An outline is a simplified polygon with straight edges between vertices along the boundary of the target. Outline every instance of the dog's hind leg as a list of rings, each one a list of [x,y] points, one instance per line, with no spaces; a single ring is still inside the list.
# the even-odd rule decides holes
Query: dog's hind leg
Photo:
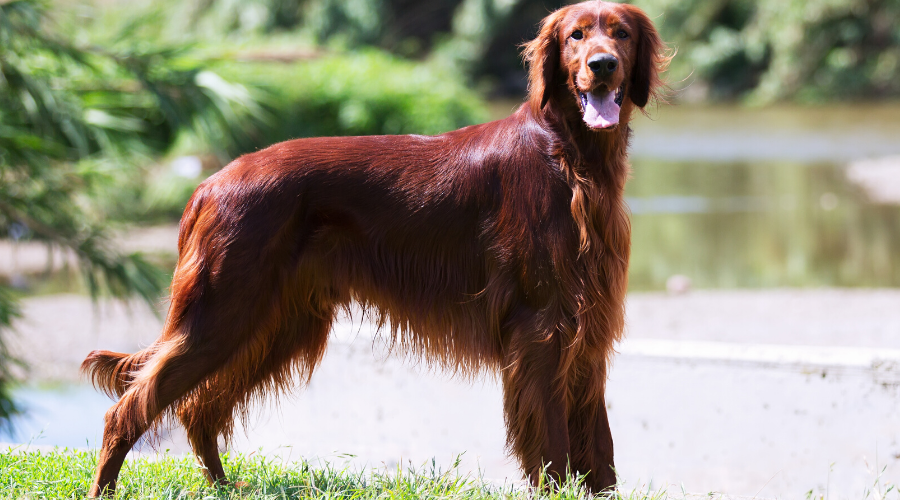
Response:
[[[261,359],[268,350],[269,340],[278,327],[278,292],[247,294],[246,289],[264,290],[278,281],[260,272],[257,279],[245,278],[243,285],[229,284],[214,291],[209,287],[197,294],[186,293],[199,278],[187,276],[182,283],[177,272],[173,284],[173,299],[165,329],[159,340],[150,349],[152,354],[136,374],[122,397],[106,414],[103,442],[91,495],[96,496],[115,489],[115,482],[127,453],[140,437],[177,401],[188,395],[207,379],[238,360]],[[238,381],[247,376],[245,370],[233,374]]]
[[[301,318],[288,318],[271,338],[271,344],[265,356],[239,380],[230,375],[243,368],[229,365],[213,376],[190,397],[180,404],[177,413],[196,455],[204,467],[209,483],[228,484],[218,451],[218,437],[223,434],[229,438],[236,410],[245,411],[253,396],[274,392],[292,385],[296,376],[308,380],[324,353],[333,317],[333,311],[323,314],[306,314]]]
[[[112,493],[121,467],[127,454],[141,436],[153,425],[168,406],[197,386],[205,376],[224,363],[227,349],[217,352],[206,349],[196,343],[189,342],[184,344],[164,343],[147,364],[153,363],[152,370],[157,373],[156,379],[143,377],[147,367],[138,372],[138,377],[106,414],[103,441],[94,482],[90,492],[91,497]]]

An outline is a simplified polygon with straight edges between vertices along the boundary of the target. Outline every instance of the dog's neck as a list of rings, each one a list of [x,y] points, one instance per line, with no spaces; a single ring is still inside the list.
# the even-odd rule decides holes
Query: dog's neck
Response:
[[[562,104],[568,101],[551,99],[534,118],[542,124],[554,136],[553,155],[569,168],[576,170],[580,175],[608,185],[610,180],[615,179],[614,184],[621,184],[622,189],[628,174],[627,149],[631,134],[629,123],[634,106],[628,101],[621,108],[620,122],[613,131],[592,131],[583,121],[579,110],[574,103]]]
[[[567,108],[558,106],[559,101],[551,101],[536,113],[526,106],[520,111],[528,113],[551,135],[550,154],[556,158],[560,169],[572,189],[572,216],[578,228],[580,243],[580,254],[592,262],[602,258],[607,266],[627,266],[629,251],[629,227],[627,211],[624,204],[624,189],[630,170],[627,158],[627,150],[630,133],[629,124],[634,105],[626,101],[616,130],[601,132],[591,130],[583,123],[580,111],[574,104]],[[613,219],[621,222],[611,223]]]

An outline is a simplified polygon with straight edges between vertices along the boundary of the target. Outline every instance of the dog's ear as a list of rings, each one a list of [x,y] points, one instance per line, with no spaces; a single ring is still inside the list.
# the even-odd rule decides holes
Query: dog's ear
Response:
[[[636,42],[637,42],[635,62],[632,71],[629,94],[630,100],[637,106],[641,108],[645,107],[651,98],[659,98],[662,85],[660,73],[666,69],[671,58],[664,53],[666,47],[649,17],[640,9],[631,5],[623,5],[637,26]]]
[[[537,37],[524,45],[523,56],[529,67],[528,87],[529,101],[533,111],[538,113],[547,102],[554,88],[557,84],[557,76],[559,72],[560,57],[559,34],[559,25],[565,14],[566,8],[562,8],[552,13],[542,21],[540,31]]]

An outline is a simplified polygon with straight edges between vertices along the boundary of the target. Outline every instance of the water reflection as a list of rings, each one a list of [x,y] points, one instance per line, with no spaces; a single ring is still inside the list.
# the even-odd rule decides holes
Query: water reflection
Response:
[[[628,201],[633,213],[633,235],[631,285],[632,290],[662,289],[668,276],[685,274],[699,287],[858,286],[900,286],[900,206],[872,203],[861,189],[847,180],[844,166],[820,163],[812,164],[773,162],[667,162],[635,159],[633,178],[627,186]]]
[[[810,107],[784,106],[765,108],[662,106],[635,120],[632,149],[633,177],[626,190],[633,217],[631,290],[662,289],[670,276],[684,274],[698,287],[867,286],[900,286],[900,196],[877,203],[868,197],[880,193],[900,193],[900,156],[868,171],[870,180],[893,178],[891,189],[863,189],[848,180],[848,164],[864,158],[883,158],[900,154],[900,107],[896,104]]]

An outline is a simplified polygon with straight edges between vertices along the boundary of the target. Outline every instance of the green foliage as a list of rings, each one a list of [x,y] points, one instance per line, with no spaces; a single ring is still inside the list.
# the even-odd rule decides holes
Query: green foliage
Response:
[[[307,2],[307,12],[304,21],[305,26],[311,31],[318,40],[324,40],[336,36],[341,37],[347,43],[355,45],[362,44],[374,44],[380,37],[384,24],[384,2],[377,0],[316,0]]]
[[[632,0],[652,17],[667,41],[678,50],[669,79],[676,90],[689,86],[684,95],[690,100],[746,100],[757,103],[784,101],[866,100],[900,97],[900,2],[896,0]],[[147,39],[187,40],[260,39],[276,33],[292,33],[307,46],[319,44],[341,47],[378,46],[401,55],[437,59],[465,78],[487,80],[502,92],[524,92],[524,77],[517,44],[534,37],[540,17],[567,2],[560,0],[434,0],[422,3],[405,0],[255,0],[243,2],[232,0],[163,0],[153,3],[153,16],[141,11],[141,18],[152,20],[141,25]],[[93,26],[101,32],[118,23],[106,21]],[[117,10],[104,3],[105,11]],[[132,2],[126,8],[134,15]]]
[[[324,49],[315,45],[316,40],[340,47],[376,42],[360,24],[368,23],[380,29],[379,19],[390,17],[387,12],[397,7],[392,2],[375,0],[338,1],[328,0],[263,0],[239,3],[225,0],[176,2],[164,0],[145,8],[134,8],[132,4],[90,9],[83,26],[71,26],[77,37],[104,47],[150,47],[163,43],[188,43],[219,64],[209,67],[229,81],[241,83],[264,108],[268,127],[244,132],[244,137],[222,137],[223,141],[235,143],[230,153],[250,151],[285,138],[325,135],[401,133],[438,133],[485,120],[484,104],[479,94],[466,87],[465,76],[445,61],[410,61],[368,46],[349,53],[338,48]],[[287,10],[303,14],[293,23],[268,21],[255,28],[239,24],[257,19],[271,19],[290,2],[294,6]],[[215,146],[215,137],[185,140],[201,151],[207,144]],[[264,35],[285,24],[298,32]],[[75,17],[75,11],[60,16],[62,22]],[[265,93],[251,93],[258,88]]]
[[[385,30],[385,4],[391,3],[378,0],[162,0],[149,4],[136,6],[131,2],[98,5],[89,3],[81,7],[89,9],[88,20],[103,20],[92,24],[102,32],[85,34],[93,40],[109,36],[111,27],[130,25],[129,36],[150,40],[184,41],[189,40],[215,40],[262,37],[281,31],[299,31],[309,36],[311,41],[324,42],[334,37],[339,38],[346,44],[353,45],[377,43]]]
[[[246,92],[193,63],[177,58],[177,51],[157,49],[107,52],[96,49],[81,51],[49,36],[40,27],[41,13],[34,2],[20,1],[0,5],[0,171],[0,228],[8,229],[13,224],[24,225],[35,238],[67,247],[76,253],[92,293],[104,291],[121,297],[134,293],[153,301],[162,287],[158,274],[138,255],[119,255],[109,245],[102,222],[92,211],[88,197],[109,176],[94,164],[77,162],[102,155],[116,159],[120,169],[127,169],[136,152],[150,154],[162,152],[172,143],[179,129],[190,128],[207,139],[207,144],[239,145],[237,129],[245,124],[235,108],[253,105]]]
[[[693,86],[687,90],[696,99],[722,99],[745,98],[758,103],[790,99],[805,101],[868,99],[900,95],[900,3],[896,0],[813,0],[809,1],[757,0],[635,0],[637,4],[653,16],[665,39],[679,49],[671,70],[675,88],[684,87],[678,81],[685,77]]]
[[[215,68],[228,78],[268,91],[271,97],[273,124],[260,147],[279,140],[299,137],[318,136],[416,133],[435,134],[486,120],[483,103],[479,96],[461,84],[458,78],[439,68],[403,60],[374,49],[354,53],[329,55],[315,60],[293,64],[253,63],[225,63]]]
[[[516,6],[525,2],[518,0],[463,0],[456,9],[452,25],[452,35],[438,47],[435,54],[439,60],[444,60],[460,70],[471,72],[483,68],[486,56],[491,63],[495,61],[488,52],[494,40],[505,31],[512,15],[516,13]],[[525,38],[511,44],[505,52],[509,52],[509,49],[515,50],[517,64],[519,60],[517,43],[521,43]],[[540,19],[535,19],[530,23],[536,26]],[[555,2],[551,2],[548,6],[555,7]],[[488,69],[487,74],[492,74]]]
[[[443,499],[498,500],[504,499],[541,500],[572,500],[589,498],[579,480],[570,480],[554,491],[536,491],[529,488],[497,487],[461,473],[456,465],[443,472],[433,462],[418,469],[413,467],[391,471],[354,471],[347,468],[340,469],[328,464],[318,468],[305,461],[290,463],[258,456],[227,455],[223,456],[227,476],[245,483],[240,487],[226,486],[217,488],[208,486],[198,464],[191,458],[165,455],[150,459],[142,458],[127,461],[122,471],[115,498],[251,498],[274,499],[308,498],[327,499],[391,499],[402,500]],[[89,488],[96,462],[96,452],[73,451],[25,452],[0,452],[0,498],[83,498]],[[664,498],[665,492],[654,493],[637,491],[629,493],[619,492],[607,498],[619,500],[652,500]]]
[[[745,99],[758,103],[786,100],[813,101],[900,97],[900,3],[896,0],[633,0],[653,18],[666,40],[679,50],[669,74],[676,90],[690,84],[685,97],[695,100]],[[178,34],[193,33],[204,40],[238,36],[264,36],[276,32],[302,33],[306,42],[349,47],[373,44],[403,55],[429,56],[453,67],[467,77],[485,78],[507,89],[525,89],[517,44],[534,36],[541,16],[567,2],[559,0],[433,0],[423,7],[405,0],[255,0],[243,3],[232,0],[191,0],[177,3],[156,2],[159,30]]]
[[[20,413],[20,410],[13,401],[10,392],[10,386],[14,379],[11,369],[13,364],[21,364],[11,354],[3,340],[3,336],[14,318],[20,317],[21,313],[17,303],[8,290],[0,287],[0,430],[10,430],[10,424],[12,417]]]

